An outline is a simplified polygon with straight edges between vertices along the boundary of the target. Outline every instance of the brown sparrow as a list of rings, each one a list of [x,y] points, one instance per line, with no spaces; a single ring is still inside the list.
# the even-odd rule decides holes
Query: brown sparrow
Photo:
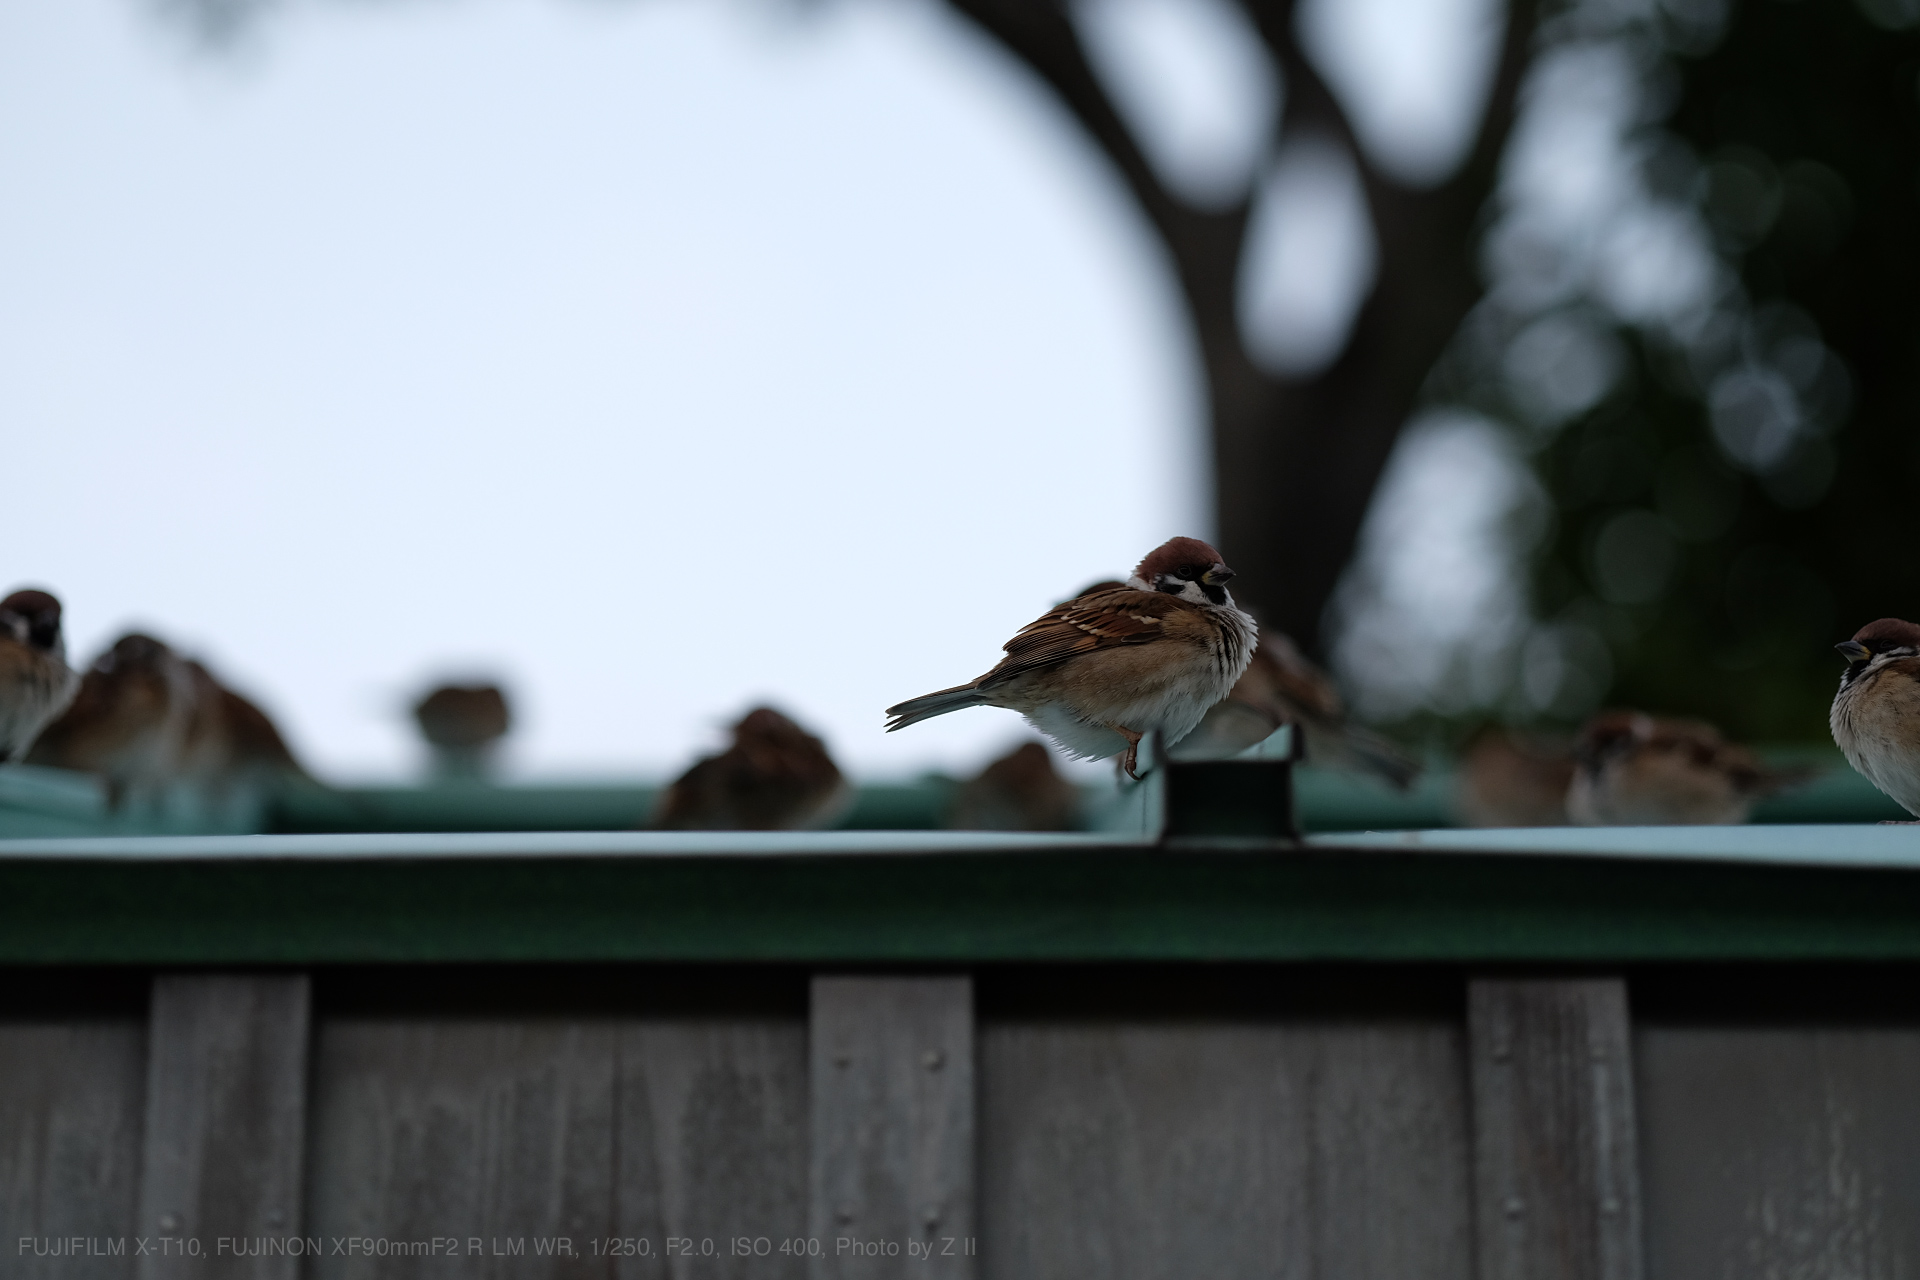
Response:
[[[1834,739],[1855,769],[1910,813],[1920,817],[1920,626],[1898,619],[1880,619],[1860,629],[1853,638],[1836,646],[1848,662],[1830,711],[1830,728]]]
[[[965,707],[985,705],[1015,710],[1074,757],[1097,759],[1122,754],[1121,768],[1137,778],[1137,748],[1144,735],[1157,730],[1169,744],[1187,735],[1245,672],[1257,641],[1256,623],[1233,604],[1224,584],[1234,575],[1211,546],[1193,538],[1175,538],[1148,554],[1125,585],[1096,589],[1061,604],[1024,628],[1003,647],[1007,655],[996,667],[967,684],[925,695],[888,708],[888,732]]]
[[[946,824],[950,829],[1008,831],[1069,831],[1077,828],[1081,805],[1081,793],[1054,768],[1050,754],[1044,745],[1030,741],[986,766],[979,775],[962,785],[957,791]]]
[[[451,778],[479,778],[489,772],[492,753],[511,725],[506,697],[497,685],[444,685],[434,689],[413,706],[413,716],[433,752],[436,774]]]
[[[1304,732],[1307,759],[1374,774],[1396,789],[1405,791],[1419,774],[1419,765],[1382,737],[1348,721],[1342,701],[1330,676],[1307,659],[1284,633],[1262,626],[1251,663],[1224,700],[1209,709],[1196,729],[1169,751],[1173,759],[1216,759],[1230,757],[1263,740],[1282,725],[1295,724]]]
[[[21,757],[50,722],[60,715],[77,693],[81,678],[66,664],[60,602],[48,592],[28,589],[14,592],[0,602],[0,764]]]
[[[43,733],[30,755],[29,762],[99,774],[106,780],[110,800],[116,807],[132,792],[156,792],[178,784],[217,789],[284,776],[304,776],[272,722],[254,704],[225,687],[203,667],[151,636],[130,632],[92,663],[66,713]]]
[[[1476,828],[1562,826],[1568,824],[1567,797],[1575,766],[1570,744],[1489,725],[1475,734],[1468,744],[1459,767],[1457,801],[1460,817],[1466,825]]]
[[[1595,717],[1583,729],[1576,742],[1574,775],[1567,794],[1567,814],[1578,825],[1683,825],[1746,823],[1754,802],[1807,778],[1807,771],[1770,769],[1744,747],[1727,743],[1717,729],[1705,722],[1656,718],[1634,711],[1611,711]]]
[[[826,827],[838,818],[851,798],[850,789],[821,741],[778,712],[765,707],[753,710],[733,728],[733,744],[722,753],[699,760],[664,792],[651,824],[655,828],[681,830],[794,830]]]

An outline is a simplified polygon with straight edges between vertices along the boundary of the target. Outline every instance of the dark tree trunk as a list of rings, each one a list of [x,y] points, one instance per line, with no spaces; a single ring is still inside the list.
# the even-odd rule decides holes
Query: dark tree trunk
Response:
[[[1198,211],[1175,198],[1156,177],[1099,81],[1059,0],[949,0],[1041,76],[1120,171],[1165,246],[1177,273],[1204,360],[1210,401],[1216,501],[1221,548],[1240,572],[1235,594],[1310,649],[1320,650],[1322,616],[1355,546],[1372,492],[1402,426],[1416,407],[1429,372],[1479,297],[1477,222],[1495,183],[1532,42],[1533,0],[1514,0],[1479,133],[1467,159],[1452,176],[1432,188],[1412,189],[1389,180],[1367,161],[1338,102],[1298,47],[1291,0],[1243,0],[1287,86],[1282,132],[1317,131],[1347,145],[1359,168],[1378,244],[1377,278],[1341,354],[1320,374],[1296,380],[1273,377],[1248,357],[1236,320],[1237,281],[1249,210],[1245,204],[1222,212]]]

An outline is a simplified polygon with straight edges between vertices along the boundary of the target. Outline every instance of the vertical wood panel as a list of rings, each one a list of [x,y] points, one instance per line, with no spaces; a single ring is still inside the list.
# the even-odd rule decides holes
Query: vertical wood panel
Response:
[[[1472,1266],[1464,1036],[1457,1023],[1387,1020],[1373,1024],[1084,1022],[1011,1022],[982,1028],[981,1254],[983,1271],[999,1280],[1094,1276],[1109,1280],[1247,1280],[1277,1276],[1335,1276],[1366,1280],[1467,1280]]]
[[[199,1241],[204,1253],[198,1258],[173,1250],[138,1257],[136,1273],[143,1280],[201,1277],[295,1280],[300,1261],[283,1253],[261,1257],[236,1255],[219,1248],[221,1238],[249,1241],[300,1234],[310,996],[306,975],[160,975],[154,981],[149,1029],[149,1051],[138,1235]]]
[[[1849,1280],[1903,1280],[1920,1275],[1920,1030],[1908,1028],[1655,1028],[1640,1031],[1636,1052],[1645,1177],[1649,1275],[1656,1280],[1688,1280],[1692,1277],[1845,1277]]]
[[[969,1280],[974,1274],[974,1063],[972,982],[967,978],[822,977],[813,981],[810,1042],[811,1108],[810,1228],[825,1250],[810,1268],[816,1280],[863,1280],[910,1275],[938,1280]]]
[[[690,1250],[667,1257],[622,1259],[621,1280],[671,1276],[672,1280],[800,1280],[806,1273],[808,1103],[805,1024],[795,1021],[692,1021],[651,1023],[627,1030],[622,1039],[619,1089],[620,1237],[688,1241]],[[734,1254],[730,1240],[747,1240],[749,1252]]]
[[[146,1074],[146,1034],[138,1021],[97,1020],[0,1023],[0,1248],[0,1274],[40,1280],[120,1280],[133,1275],[134,1253],[126,1238],[134,1235]],[[39,1248],[20,1249],[21,1237],[34,1238]]]
[[[318,1029],[310,1215],[314,1235],[379,1241],[446,1243],[431,1255],[325,1252],[311,1267],[314,1278],[429,1275],[605,1277],[615,1274],[611,1257],[591,1257],[587,1241],[614,1235],[615,1029],[607,1025],[525,1020],[328,1020]]]
[[[1473,1089],[1477,1242],[1480,1280],[1640,1280],[1643,1270],[1632,1064],[1625,984],[1618,980],[1562,981],[1479,980],[1469,984],[1469,1028]]]
[[[443,1250],[430,1256],[325,1254],[311,1266],[314,1280],[336,1277],[618,1277],[622,1280],[798,1280],[806,1256],[777,1246],[806,1234],[806,1026],[799,1018],[623,1020],[340,1018],[321,1023],[316,1064],[312,1213],[315,1235],[405,1242],[441,1240]]]

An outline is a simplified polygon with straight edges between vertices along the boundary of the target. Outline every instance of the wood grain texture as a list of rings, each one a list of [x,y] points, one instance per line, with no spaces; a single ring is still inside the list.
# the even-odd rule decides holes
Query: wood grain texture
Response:
[[[1076,1024],[1013,1022],[982,1027],[981,1266],[997,1280],[1098,1276],[1106,1280],[1236,1280],[1241,1277],[1336,1276],[1367,1280],[1466,1280],[1471,1270],[1470,1176],[1463,1035],[1457,1023],[1390,1020],[1368,1025],[1285,1022],[1102,1022]]]
[[[204,1254],[196,1257],[168,1247],[136,1259],[139,1280],[172,1280],[176,1277],[292,1280],[299,1275],[299,1258],[282,1253],[254,1257],[220,1249],[220,1240],[254,1241],[299,1235],[305,1131],[310,984],[304,975],[162,975],[154,979],[149,1025],[146,1112],[138,1220],[139,1236],[200,1241]]]
[[[1635,1112],[1626,989],[1620,980],[1542,981],[1477,980],[1470,983],[1468,1016],[1473,1100],[1478,1274],[1481,1280],[1640,1280],[1643,1271]]]
[[[818,976],[812,983],[810,1041],[811,1119],[810,1225],[824,1252],[810,1264],[814,1280],[862,1280],[906,1276],[969,1280],[975,1273],[975,1128],[973,996],[969,978]]]
[[[1845,1277],[1849,1280],[1892,1280],[1920,1275],[1920,1028],[1653,1028],[1638,1032],[1636,1057],[1646,1201],[1648,1270],[1653,1280],[1733,1276],[1769,1280]]]
[[[658,1259],[626,1258],[619,1263],[621,1280],[671,1276],[675,1280],[798,1280],[807,1273],[805,1246],[782,1254],[781,1244],[804,1240],[807,1226],[808,1097],[805,1024],[795,1021],[684,1021],[647,1023],[622,1033],[619,1084],[620,1197],[618,1234],[624,1238],[655,1236],[688,1242],[688,1252]],[[751,1251],[735,1255],[728,1241],[743,1238]]]
[[[134,1255],[130,1245],[113,1243],[134,1235],[146,1078],[146,1033],[138,1020],[0,1022],[0,1248],[0,1274],[34,1280],[120,1280],[133,1275]],[[32,1238],[36,1243],[23,1251],[21,1237]]]
[[[776,1245],[805,1231],[805,1025],[798,1020],[430,1019],[342,1018],[322,1022],[317,1048],[311,1218],[316,1235],[427,1243],[419,1253],[324,1255],[312,1265],[312,1278],[413,1276],[670,1278],[797,1277],[805,1264]],[[734,1255],[733,1236],[768,1237],[767,1253]]]

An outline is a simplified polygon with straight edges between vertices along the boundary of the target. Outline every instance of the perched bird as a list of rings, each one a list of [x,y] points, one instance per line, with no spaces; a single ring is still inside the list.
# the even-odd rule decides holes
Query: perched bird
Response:
[[[1186,736],[1245,672],[1258,639],[1256,623],[1233,604],[1224,584],[1235,575],[1212,547],[1194,538],[1174,538],[1147,555],[1124,585],[1093,590],[1060,604],[1022,630],[1003,647],[1007,656],[991,670],[967,684],[915,698],[888,708],[888,732],[965,707],[984,705],[1012,709],[1074,756],[1099,759],[1121,754],[1121,768],[1137,778],[1137,749],[1144,735],[1157,730],[1168,743]]]
[[[1835,741],[1855,769],[1910,813],[1920,817],[1920,626],[1900,619],[1880,619],[1860,629],[1853,638],[1836,646],[1848,662],[1830,711],[1830,728]]]
[[[218,792],[305,775],[269,718],[256,705],[221,684],[203,665],[182,656],[157,638],[129,632],[91,664],[69,709],[42,734],[28,758],[33,763],[94,773],[106,779],[110,802],[118,808],[130,794],[154,794],[179,785]]]
[[[504,692],[494,684],[441,685],[424,696],[411,711],[434,756],[434,773],[447,778],[482,778],[490,771],[494,750],[510,728],[510,714]]]
[[[839,817],[852,795],[823,743],[781,713],[764,707],[749,712],[733,729],[733,743],[725,752],[699,760],[664,792],[651,823],[656,828],[682,830],[793,830],[826,827]]]
[[[1080,792],[1054,768],[1050,754],[1043,744],[1029,741],[987,765],[980,774],[962,785],[956,793],[946,824],[951,829],[1005,831],[1069,831],[1077,827],[1081,804]]]
[[[1284,633],[1262,626],[1252,661],[1226,698],[1209,709],[1195,730],[1170,750],[1174,759],[1216,759],[1230,757],[1265,739],[1283,724],[1299,725],[1304,735],[1308,760],[1371,773],[1398,790],[1406,790],[1419,774],[1420,766],[1386,739],[1348,721],[1345,708],[1330,676],[1307,659]]]
[[[1656,718],[1634,711],[1611,711],[1595,717],[1583,729],[1576,742],[1574,775],[1567,794],[1567,814],[1578,825],[1692,825],[1745,823],[1755,802],[1809,777],[1808,771],[1769,769],[1748,749],[1727,743],[1715,727],[1700,721]]]
[[[1462,822],[1477,828],[1560,826],[1568,824],[1567,797],[1576,765],[1570,743],[1489,725],[1474,735],[1463,753],[1458,775],[1457,805]]]
[[[58,717],[76,695],[81,679],[66,663],[60,601],[42,590],[18,590],[0,601],[0,764],[20,758],[48,724]]]

